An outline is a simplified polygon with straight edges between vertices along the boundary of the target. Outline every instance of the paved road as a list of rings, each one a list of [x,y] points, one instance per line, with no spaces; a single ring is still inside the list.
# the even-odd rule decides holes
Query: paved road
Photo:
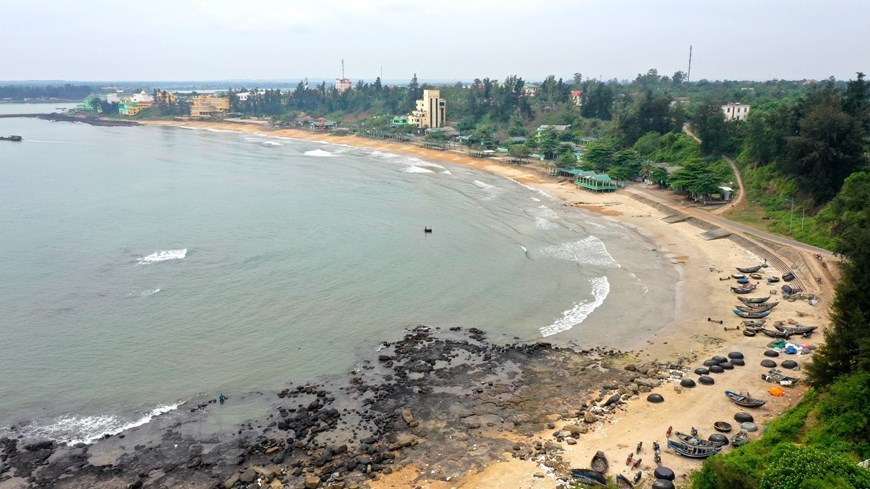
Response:
[[[673,208],[692,217],[706,221],[735,233],[747,236],[760,238],[775,243],[815,254],[820,254],[824,257],[830,259],[834,257],[833,253],[827,250],[774,234],[759,230],[750,226],[742,224],[697,208],[683,206],[663,197],[660,193],[637,184],[631,184],[624,189],[628,192],[636,194]]]

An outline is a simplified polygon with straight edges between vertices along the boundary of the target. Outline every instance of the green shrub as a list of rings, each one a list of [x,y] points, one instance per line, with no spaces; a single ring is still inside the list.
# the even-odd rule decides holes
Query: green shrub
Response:
[[[862,468],[845,456],[821,449],[810,447],[800,447],[784,443],[777,451],[776,463],[771,464],[764,472],[758,485],[759,489],[800,489],[808,487],[841,488],[870,488],[870,471]]]

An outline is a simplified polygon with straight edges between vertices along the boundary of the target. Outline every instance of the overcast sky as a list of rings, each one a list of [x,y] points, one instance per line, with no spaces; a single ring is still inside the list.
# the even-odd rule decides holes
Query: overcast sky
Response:
[[[870,72],[870,0],[499,0],[145,0],[0,0],[0,80],[185,80],[335,78],[341,74],[341,58],[345,58],[347,78],[374,79],[382,71],[386,80],[407,80],[415,72],[422,80],[465,80],[486,77],[501,79],[513,73],[533,82],[551,74],[568,79],[577,71],[585,77],[631,79],[653,67],[668,75],[688,67],[689,45],[694,45],[691,78],[739,80],[853,78],[856,71]]]

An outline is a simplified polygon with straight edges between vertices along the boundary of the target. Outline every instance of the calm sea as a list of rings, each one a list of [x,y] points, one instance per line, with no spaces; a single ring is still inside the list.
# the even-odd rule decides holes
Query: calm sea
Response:
[[[0,142],[0,433],[14,424],[19,433],[40,434],[64,441],[85,441],[141,423],[192,398],[280,388],[288,382],[308,381],[349,371],[384,340],[396,340],[411,325],[478,327],[497,342],[546,340],[585,348],[600,345],[630,349],[672,317],[673,292],[655,285],[676,275],[646,241],[614,221],[567,207],[550,196],[510,180],[466,168],[361,148],[230,132],[161,127],[102,127],[28,119],[0,119],[0,134],[21,134],[23,143]]]

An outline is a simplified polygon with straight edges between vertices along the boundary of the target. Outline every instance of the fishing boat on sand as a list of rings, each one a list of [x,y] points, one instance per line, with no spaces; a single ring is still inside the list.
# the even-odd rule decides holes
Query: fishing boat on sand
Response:
[[[767,336],[771,338],[782,339],[789,339],[792,335],[788,333],[772,330],[767,329],[762,327],[756,329],[761,332]]]
[[[736,267],[736,269],[740,272],[745,274],[749,274],[754,273],[760,270],[763,266],[764,265],[759,265],[755,266],[746,268]]]
[[[774,327],[781,332],[786,333],[790,335],[799,335],[811,333],[815,331],[819,327],[815,326],[805,326],[799,325],[792,327],[785,326],[781,324],[775,323]]]
[[[766,297],[740,297],[737,299],[746,304],[759,304],[764,303],[770,299],[770,295]]]
[[[677,442],[670,440],[667,443],[669,447],[679,454],[691,458],[705,458],[719,453],[720,447],[705,447],[689,445],[685,443]]]
[[[603,475],[594,470],[588,469],[571,469],[570,472],[573,477],[583,484],[604,487],[607,485],[607,480]]]
[[[745,326],[762,326],[766,323],[767,319],[748,319],[742,321]]]
[[[758,319],[763,318],[769,315],[771,311],[755,312],[744,312],[737,309],[733,309],[732,312],[733,312],[740,317],[748,319]]]
[[[624,476],[621,474],[617,474],[616,479],[616,484],[619,489],[633,489],[634,485]]]
[[[708,447],[720,447],[724,445],[724,443],[715,441],[705,440],[686,434],[679,432],[675,432],[676,436],[685,443],[693,446]]]
[[[778,302],[772,302],[774,303],[760,304],[750,304],[735,306],[738,310],[744,312],[753,313],[757,313],[771,310],[778,305]]]
[[[591,462],[592,469],[602,474],[606,472],[609,468],[609,464],[605,455],[603,451],[597,451]]]
[[[761,378],[767,382],[772,383],[776,383],[783,386],[790,387],[794,386],[799,380],[799,378],[784,375],[776,369],[771,369],[768,374],[762,374]]]
[[[738,294],[746,294],[751,292],[756,289],[756,285],[752,284],[745,284],[737,287],[733,286],[730,287],[732,291]]]
[[[757,399],[731,391],[726,390],[725,394],[731,401],[740,406],[747,407],[759,407],[765,404],[766,400]]]
[[[733,436],[731,441],[732,446],[737,447],[741,446],[747,443],[749,438],[748,437],[748,432],[744,431],[745,430],[741,430]]]

